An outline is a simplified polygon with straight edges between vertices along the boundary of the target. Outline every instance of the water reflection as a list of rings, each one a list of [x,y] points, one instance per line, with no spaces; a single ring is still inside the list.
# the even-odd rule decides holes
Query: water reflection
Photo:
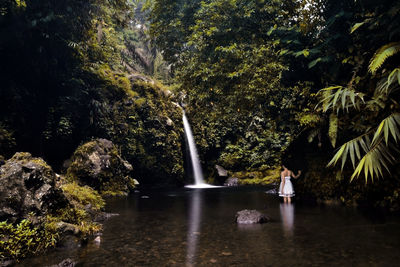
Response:
[[[280,209],[281,219],[283,224],[283,228],[284,234],[286,237],[292,237],[293,235],[294,215],[294,205],[291,203],[281,203],[280,205]]]
[[[202,213],[202,205],[203,197],[201,188],[196,190],[192,191],[190,200],[189,211],[188,227],[187,238],[187,249],[186,262],[188,266],[194,265],[198,241],[200,234],[200,228]]]

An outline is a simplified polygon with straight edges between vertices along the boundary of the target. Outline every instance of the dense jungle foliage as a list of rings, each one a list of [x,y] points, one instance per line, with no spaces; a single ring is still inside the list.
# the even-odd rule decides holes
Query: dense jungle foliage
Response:
[[[181,87],[187,94],[188,109],[204,163],[210,167],[217,162],[232,171],[245,170],[250,171],[270,169],[277,166],[281,161],[288,162],[291,168],[306,170],[306,175],[299,181],[298,190],[319,198],[340,198],[343,202],[384,201],[394,203],[399,196],[398,147],[397,140],[400,136],[399,94],[400,78],[399,66],[400,16],[400,4],[396,1],[333,1],[327,0],[305,1],[259,0],[175,1],[156,0],[151,3],[151,32],[166,59],[171,63]],[[326,169],[326,165],[332,166],[341,163],[341,170],[334,168]],[[370,180],[384,178],[371,185]],[[351,181],[359,176],[365,178]]]
[[[124,157],[133,163],[139,179],[146,183],[146,179],[161,183],[165,180],[183,182],[183,159],[181,145],[183,139],[181,121],[178,108],[172,104],[170,98],[172,93],[164,86],[153,81],[150,77],[161,79],[167,84],[170,78],[169,70],[160,53],[154,46],[146,33],[145,12],[141,11],[142,2],[124,1],[71,1],[63,3],[54,1],[20,1],[8,0],[1,6],[0,21],[0,29],[2,37],[0,41],[1,64],[0,121],[0,154],[8,159],[16,151],[28,151],[45,159],[58,171],[69,166],[62,166],[63,162],[70,157],[79,144],[95,137],[108,138],[118,145]]]
[[[145,185],[181,185],[185,183],[185,149],[180,103],[187,111],[208,181],[218,183],[215,165],[220,165],[243,184],[270,184],[279,180],[279,168],[282,162],[295,171],[304,170],[295,187],[300,196],[324,201],[334,199],[347,204],[364,204],[387,207],[394,211],[400,210],[399,142],[400,136],[400,2],[393,0],[156,0],[78,0],[64,1],[2,0],[0,11],[0,166],[17,151],[26,151],[45,160],[58,172],[66,174],[58,183],[70,204],[56,214],[47,214],[45,224],[36,225],[28,218],[17,218],[12,222],[0,222],[2,258],[17,258],[39,253],[54,245],[58,234],[57,225],[61,222],[75,225],[81,233],[89,234],[99,229],[85,209],[88,204],[100,211],[105,204],[100,194],[114,195],[126,188],[134,188],[133,178]],[[99,184],[80,185],[78,177],[81,171],[71,159],[83,158],[93,146],[95,137],[113,141],[112,155],[126,159],[133,167],[133,177],[120,176],[114,186]],[[114,177],[111,171],[100,179],[112,181]]]
[[[173,102],[185,104],[203,163],[210,181],[215,177],[214,165],[218,164],[231,171],[229,175],[262,180],[284,160],[293,169],[303,169],[305,174],[297,188],[319,198],[341,197],[353,199],[352,187],[360,188],[360,199],[368,199],[367,192],[375,180],[373,187],[383,188],[375,199],[380,201],[385,197],[398,198],[399,179],[398,174],[399,104],[400,4],[393,0],[358,0],[348,1],[318,0],[297,1],[291,0],[245,0],[181,1],[159,0],[137,1],[129,0],[97,1],[5,0],[0,7],[0,69],[0,156],[9,158],[17,151],[28,151],[45,159],[59,172],[69,167],[67,160],[79,145],[96,137],[111,139],[118,147],[123,157],[132,163],[138,182],[150,184],[182,183],[184,176],[184,143],[180,109]],[[309,186],[320,183],[329,185],[329,192],[322,194],[318,191],[324,186]],[[316,170],[327,171],[323,178]]]

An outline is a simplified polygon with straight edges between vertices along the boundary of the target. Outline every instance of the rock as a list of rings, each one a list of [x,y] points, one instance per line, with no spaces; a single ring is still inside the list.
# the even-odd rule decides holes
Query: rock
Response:
[[[271,189],[265,192],[268,194],[278,194],[278,190],[276,189]]]
[[[154,81],[138,73],[135,73],[128,76],[128,77],[130,81],[136,81],[138,80],[151,83],[154,84]]]
[[[68,258],[64,260],[58,264],[50,266],[51,267],[72,267],[76,266],[77,263],[71,259],[69,258]]]
[[[67,177],[77,180],[82,184],[88,185],[102,193],[117,195],[125,195],[135,187],[135,180],[130,177],[130,175],[133,169],[132,165],[121,157],[116,146],[111,141],[104,139],[96,139],[80,146],[74,153],[71,164],[67,171]]]
[[[234,177],[231,177],[229,178],[225,181],[224,186],[238,186],[239,184],[239,179]]]
[[[66,235],[70,234],[77,235],[80,233],[79,227],[76,225],[64,222],[61,221],[56,224],[57,229],[57,233],[58,232],[62,234]]]
[[[98,213],[94,218],[94,221],[97,222],[102,222],[109,219],[110,218],[115,216],[119,216],[120,215],[116,213],[112,213],[100,212],[102,213]]]
[[[219,165],[215,165],[215,169],[217,170],[218,176],[223,177],[227,177],[228,175],[228,171],[223,168],[223,167]]]
[[[248,209],[237,212],[236,217],[236,222],[240,224],[251,224],[264,223],[268,221],[269,220],[267,216],[256,210],[246,210]]]
[[[81,239],[76,236],[70,234],[66,234],[61,236],[59,242],[58,240],[57,246],[66,250],[72,250],[81,247],[84,242],[85,241]]]
[[[100,245],[101,241],[101,237],[100,236],[96,236],[95,240],[94,238],[94,243],[98,245]]]
[[[18,152],[12,158],[8,160],[0,168],[0,221],[8,220],[10,222],[14,222],[24,218],[29,218],[35,224],[42,222],[46,214],[50,213],[55,210],[66,206],[68,202],[60,189],[55,186],[57,178],[50,166],[42,159],[33,157],[28,153]]]
[[[13,260],[5,259],[1,259],[0,257],[0,265],[1,267],[5,267],[14,266],[16,262]]]
[[[166,124],[169,126],[173,126],[174,123],[173,122],[168,116],[166,119]]]

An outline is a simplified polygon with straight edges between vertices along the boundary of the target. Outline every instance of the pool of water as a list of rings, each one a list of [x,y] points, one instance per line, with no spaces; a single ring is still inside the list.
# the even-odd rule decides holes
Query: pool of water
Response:
[[[55,264],[69,257],[79,262],[81,266],[241,266],[393,266],[400,261],[400,218],[396,217],[368,216],[355,209],[340,207],[302,205],[298,203],[290,204],[281,203],[276,195],[267,194],[264,188],[227,188],[187,189],[142,192],[123,199],[116,199],[108,202],[107,211],[120,214],[105,222],[100,245],[90,242],[86,247],[70,250],[56,250],[44,256],[27,260],[21,263],[24,266],[45,266]],[[257,209],[270,217],[272,221],[259,225],[238,225],[235,221],[236,212],[243,209]]]

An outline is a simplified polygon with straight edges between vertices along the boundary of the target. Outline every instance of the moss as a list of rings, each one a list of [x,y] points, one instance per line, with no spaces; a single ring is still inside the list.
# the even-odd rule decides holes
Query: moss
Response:
[[[134,101],[134,103],[135,105],[140,108],[141,107],[146,103],[146,99],[142,97],[137,99]]]
[[[76,182],[67,182],[64,178],[61,181],[61,188],[69,203],[67,207],[58,210],[51,214],[47,215],[45,224],[46,228],[56,232],[59,231],[60,224],[67,223],[74,225],[78,230],[79,234],[83,237],[89,236],[101,230],[101,225],[97,223],[93,222],[93,215],[101,211],[105,205],[105,201],[97,191],[88,186],[81,186]]]
[[[71,182],[73,183],[68,183],[61,186],[62,189],[65,195],[66,195],[68,199],[77,205],[81,205],[85,206],[89,204],[90,204],[93,209],[96,210],[100,210],[105,207],[105,202],[102,198],[98,192],[88,186],[80,186],[75,182]]]
[[[117,147],[107,140],[103,139],[98,139],[86,143],[77,148],[72,158],[72,162],[67,171],[67,180],[70,182],[75,182],[88,185],[98,191],[102,195],[125,195],[135,187],[135,183],[129,175],[131,170],[127,163],[121,158]],[[94,163],[96,166],[92,167]]]
[[[0,259],[14,259],[16,260],[30,256],[37,255],[44,252],[47,249],[55,246],[57,241],[58,236],[56,232],[41,226],[37,227],[33,226],[32,222],[26,219],[19,222],[21,223],[15,224],[7,223],[6,221],[0,222]]]

